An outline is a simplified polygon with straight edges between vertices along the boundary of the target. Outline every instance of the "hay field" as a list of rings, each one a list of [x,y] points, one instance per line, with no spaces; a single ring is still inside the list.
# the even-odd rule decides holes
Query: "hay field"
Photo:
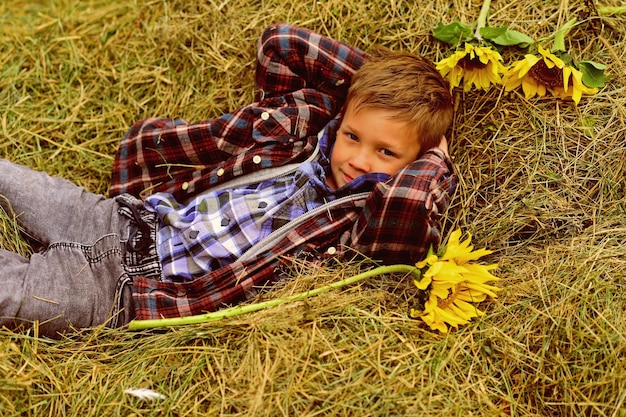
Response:
[[[519,91],[459,92],[451,148],[461,181],[446,222],[446,234],[458,226],[473,234],[476,245],[494,250],[487,261],[500,263],[500,298],[481,304],[487,316],[444,337],[407,318],[406,288],[393,277],[381,277],[331,294],[216,323],[152,332],[134,333],[100,328],[79,332],[57,342],[0,330],[0,416],[315,416],[626,416],[626,154],[626,15],[596,16],[590,9],[594,2],[522,0],[492,3],[491,26],[506,25],[537,38],[547,36],[571,18],[587,19],[566,37],[572,56],[607,64],[612,79],[596,96],[584,97],[578,106],[550,97],[525,100]],[[252,101],[255,42],[266,25],[280,20],[310,28],[368,50],[376,44],[423,54],[436,61],[449,51],[429,35],[438,21],[476,21],[481,1],[197,0],[13,0],[0,3],[0,156],[69,179],[95,192],[106,193],[112,159],[117,143],[133,121],[150,116],[180,117],[193,121],[210,118]],[[321,268],[295,262],[292,280],[266,297],[292,293],[350,275],[365,268],[357,263]],[[0,248],[29,253],[10,214],[1,214]],[[153,389],[167,398],[148,402],[123,393],[130,387]],[[596,6],[621,6],[621,0],[605,0]]]

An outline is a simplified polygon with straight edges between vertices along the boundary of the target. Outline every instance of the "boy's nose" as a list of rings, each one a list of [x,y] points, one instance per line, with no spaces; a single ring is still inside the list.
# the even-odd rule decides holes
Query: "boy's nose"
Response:
[[[351,158],[350,163],[353,168],[361,172],[366,173],[370,172],[371,164],[371,158],[373,157],[366,152],[360,151]]]

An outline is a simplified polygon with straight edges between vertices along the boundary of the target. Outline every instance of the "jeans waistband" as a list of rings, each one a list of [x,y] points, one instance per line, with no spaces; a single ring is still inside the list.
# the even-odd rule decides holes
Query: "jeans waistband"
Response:
[[[146,209],[142,201],[128,194],[124,194],[114,198],[119,206],[118,210],[119,214],[129,219],[129,235],[126,245],[124,257],[124,268],[131,278],[138,276],[156,279],[161,279],[161,264],[156,245],[156,237],[158,220],[156,214]]]

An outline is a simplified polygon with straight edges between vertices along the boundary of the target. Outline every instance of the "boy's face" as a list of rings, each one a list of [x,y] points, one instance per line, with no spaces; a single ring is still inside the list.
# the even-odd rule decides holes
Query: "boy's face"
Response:
[[[393,175],[408,164],[416,159],[420,152],[420,146],[414,129],[407,122],[392,118],[394,114],[390,110],[367,107],[354,111],[353,106],[349,104],[346,109],[342,122],[337,132],[336,139],[330,159],[332,176],[326,180],[330,188],[339,188],[361,175],[372,172],[379,172]]]

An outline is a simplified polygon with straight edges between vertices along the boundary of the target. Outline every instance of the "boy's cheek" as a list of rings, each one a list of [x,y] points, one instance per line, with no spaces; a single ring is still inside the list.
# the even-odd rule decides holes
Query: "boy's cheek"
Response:
[[[327,177],[326,178],[326,184],[332,189],[337,189],[338,187],[338,183],[336,177],[335,172],[332,168],[331,171]]]

